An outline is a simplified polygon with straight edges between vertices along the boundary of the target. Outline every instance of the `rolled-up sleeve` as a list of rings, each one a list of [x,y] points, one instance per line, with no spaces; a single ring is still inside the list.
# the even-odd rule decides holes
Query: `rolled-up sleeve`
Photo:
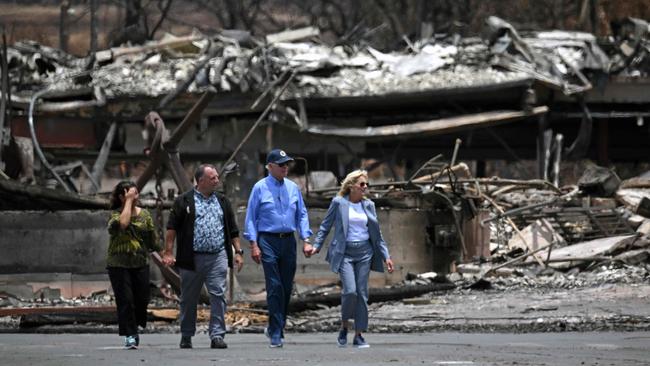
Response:
[[[325,238],[327,237],[335,220],[338,209],[338,202],[334,198],[329,207],[325,217],[322,222],[316,235],[314,243],[314,247],[318,250],[320,250],[324,243]]]
[[[379,236],[378,240],[379,240],[378,244],[384,260],[386,260],[390,258],[390,254],[386,243],[381,232],[380,226],[378,224]],[[375,206],[373,201],[370,207],[374,215],[377,219],[378,221],[378,218]]]
[[[257,223],[259,204],[259,188],[256,186],[254,186],[249,197],[244,225],[244,232],[243,237],[250,241],[256,241],[258,232],[257,229]]]
[[[301,237],[303,240],[308,238],[312,236],[313,232],[310,228],[308,214],[302,195],[299,190],[297,193],[298,199],[297,203],[298,205],[296,212],[296,227],[298,227],[300,231]]]

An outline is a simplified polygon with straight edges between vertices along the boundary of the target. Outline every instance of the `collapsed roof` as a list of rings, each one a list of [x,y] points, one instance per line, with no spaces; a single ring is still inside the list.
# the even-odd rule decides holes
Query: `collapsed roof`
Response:
[[[213,36],[198,34],[178,38],[170,36],[140,47],[123,47],[102,51],[84,58],[77,58],[61,51],[29,41],[16,43],[8,50],[9,72],[12,86],[11,101],[14,107],[25,108],[35,92],[45,89],[52,100],[39,106],[40,110],[62,110],[88,106],[101,106],[112,99],[126,97],[162,97],[182,88],[181,92],[198,93],[209,90],[220,93],[263,92],[290,72],[295,74],[293,84],[282,99],[360,97],[388,95],[492,85],[534,79],[568,94],[577,93],[592,87],[585,73],[597,72],[622,74],[630,76],[647,76],[650,70],[647,34],[636,31],[618,35],[605,52],[590,33],[550,31],[520,34],[511,24],[492,16],[487,21],[489,30],[486,39],[450,37],[431,39],[410,43],[407,51],[386,53],[364,46],[327,46],[311,42],[284,42],[264,43],[251,38],[243,32],[231,32]],[[645,23],[635,18],[633,24]]]

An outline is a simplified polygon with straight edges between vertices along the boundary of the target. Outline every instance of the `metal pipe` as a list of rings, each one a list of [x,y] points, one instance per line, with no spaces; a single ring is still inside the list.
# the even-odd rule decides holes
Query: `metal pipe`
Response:
[[[457,215],[456,208],[450,198],[446,195],[441,193],[434,190],[427,192],[428,193],[434,194],[442,198],[449,206],[450,211],[452,214],[454,220],[454,224],[458,233],[458,236],[460,240],[462,252],[463,252],[463,256],[467,257],[467,251],[464,237],[462,228],[460,224],[460,220]]]
[[[455,161],[456,161],[459,148],[462,142],[463,141],[459,138],[458,137],[455,141],[455,144],[454,148],[450,165],[450,167],[453,167],[455,165]]]
[[[487,223],[501,218],[508,217],[515,215],[519,213],[527,211],[533,209],[548,206],[558,201],[560,197],[556,197],[548,201],[544,202],[521,207],[507,211],[487,219],[481,221],[480,225],[483,226]]]
[[[223,167],[227,166],[234,158],[244,144],[252,134],[257,127],[260,123],[267,115],[279,99],[286,89],[290,84],[296,74],[295,72],[292,72],[288,79],[280,90],[277,92],[272,101],[268,104],[266,108],[253,125],[237,147],[235,149],[231,155],[226,161],[223,165]]]
[[[555,156],[553,168],[553,184],[557,187],[559,187],[559,181],[560,167],[562,150],[563,138],[563,134],[557,134],[555,138]]]
[[[183,120],[171,134],[168,140],[164,142],[163,146],[166,152],[175,152],[179,143],[190,128],[198,119],[204,110],[215,95],[215,93],[208,91],[203,94],[188,113]]]
[[[406,185],[409,185],[417,176],[421,171],[425,169],[430,167],[430,163],[431,164],[442,157],[442,154],[438,154],[429,160],[419,167],[417,171],[411,175],[411,177],[406,181]]]
[[[68,192],[72,192],[70,188],[54,170],[47,160],[37,140],[34,125],[34,110],[37,100],[48,92],[48,89],[44,89],[34,93],[30,101],[28,116],[28,122],[31,136],[34,147],[41,162],[46,168],[55,178],[60,185]]]

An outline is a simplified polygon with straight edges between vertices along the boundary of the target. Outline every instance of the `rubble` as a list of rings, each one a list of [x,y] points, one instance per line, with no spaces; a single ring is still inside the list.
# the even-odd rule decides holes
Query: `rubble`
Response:
[[[525,74],[495,70],[488,64],[462,64],[456,60],[486,58],[486,49],[478,39],[472,44],[457,45],[423,44],[416,54],[384,54],[375,50],[358,48],[328,47],[310,43],[271,42],[263,51],[258,44],[240,44],[227,37],[194,34],[189,36],[162,40],[139,47],[119,48],[99,52],[95,58],[77,58],[30,41],[20,42],[9,48],[10,80],[23,80],[20,89],[12,90],[11,101],[14,106],[26,106],[34,91],[47,89],[51,96],[64,93],[71,97],[89,95],[97,103],[121,97],[156,97],[168,94],[189,77],[200,62],[199,58],[211,49],[218,49],[217,54],[208,60],[198,73],[189,79],[188,93],[201,93],[206,91],[225,92],[262,91],[288,69],[297,73],[296,87],[287,98],[362,96],[380,95],[477,85],[498,84],[527,79]],[[179,49],[180,45],[189,45],[195,48],[190,52],[168,54],[162,51]],[[47,110],[61,104],[51,102],[40,105],[39,110]],[[438,60],[435,67],[420,64]],[[328,77],[316,76],[326,70],[330,72]]]
[[[301,38],[318,37],[318,29],[311,27],[285,34],[269,35],[271,41],[265,45],[248,36],[228,34],[209,35],[197,33],[181,37],[167,36],[160,40],[136,47],[124,47],[104,50],[85,58],[78,58],[31,41],[19,42],[8,48],[12,90],[11,104],[25,108],[35,91],[46,89],[52,95],[91,100],[98,106],[120,97],[157,97],[167,95],[185,81],[190,82],[186,88],[189,93],[263,91],[287,69],[297,73],[295,87],[283,98],[288,99],[387,95],[432,90],[503,84],[534,78],[571,95],[592,88],[582,71],[623,72],[619,66],[621,47],[608,49],[615,54],[610,57],[598,44],[594,36],[587,33],[558,31],[521,33],[504,20],[490,16],[486,22],[491,31],[485,40],[474,38],[457,39],[453,37],[421,40],[412,44],[408,52],[385,53],[363,46],[326,46],[311,42],[296,42]],[[627,74],[636,74],[630,69],[638,68],[637,76],[647,74],[648,64],[638,61],[641,54],[647,61],[647,47],[640,46],[640,53],[628,57],[636,56],[635,62],[626,63]],[[620,34],[618,41],[627,45],[631,36],[638,45],[647,34],[638,32],[634,34]],[[43,102],[39,109],[44,111],[58,106],[65,109],[64,102]]]
[[[395,125],[335,128],[325,125],[310,125],[289,108],[277,108],[276,102],[309,98],[370,97],[486,86],[531,85],[533,79],[571,96],[593,88],[585,72],[600,72],[634,76],[645,75],[650,68],[643,21],[629,19],[635,31],[616,38],[617,46],[604,52],[590,34],[571,32],[520,32],[503,20],[491,17],[488,21],[493,30],[488,40],[421,40],[408,51],[384,53],[363,46],[329,47],[313,42],[287,42],[319,34],[316,28],[274,35],[263,45],[250,38],[245,42],[223,34],[215,36],[196,34],[178,39],[166,39],[140,47],[114,48],[87,58],[77,58],[32,42],[17,43],[9,49],[10,77],[22,83],[12,83],[11,105],[26,111],[31,102],[39,112],[77,110],[107,105],[122,98],[143,97],[160,98],[163,107],[184,92],[202,95],[171,135],[155,111],[146,118],[150,164],[138,180],[139,189],[166,163],[178,188],[192,187],[181,166],[177,146],[214,95],[221,93],[256,93],[260,96],[245,112],[264,110],[251,129],[251,133],[269,113],[285,112],[300,131],[314,135],[364,139],[403,138],[416,135],[449,133],[547,113],[548,107],[524,101],[521,110],[490,111]],[[547,181],[472,177],[468,165],[456,162],[459,142],[449,163],[434,157],[406,181],[373,182],[369,193],[379,207],[409,207],[426,211],[426,245],[449,254],[458,273],[413,274],[395,287],[371,289],[371,319],[376,331],[469,330],[513,329],[523,331],[611,329],[649,329],[650,321],[647,315],[584,314],[561,311],[574,291],[583,295],[608,285],[643,286],[649,278],[650,184],[647,176],[621,182],[615,171],[592,165],[575,186],[560,187]],[[87,322],[112,323],[109,318],[84,318],[77,313],[93,307],[105,316],[113,311],[111,296],[103,294],[91,299],[64,299],[49,291],[42,291],[40,301],[23,301],[9,296],[1,297],[0,317],[10,318],[0,326],[17,327]],[[289,318],[289,331],[334,331],[338,326],[338,288],[334,286],[299,295],[291,304],[295,313]],[[1,179],[2,208],[24,204],[37,195],[41,204],[54,209],[68,206],[106,208],[106,200],[22,185]],[[536,290],[547,290],[539,304],[529,297],[515,306],[517,315],[509,318],[467,313],[457,317],[444,306],[460,299],[494,308],[503,294],[529,295]],[[228,316],[231,331],[260,331],[265,319],[261,303],[233,305]],[[152,319],[166,323],[153,329],[175,327],[176,305],[173,294],[164,292],[152,303]],[[326,202],[338,189],[330,176],[328,186],[314,186],[308,197]],[[16,324],[15,317],[40,312],[63,313],[76,313],[66,318],[25,318]],[[178,288],[176,273],[170,270],[162,272],[168,282]],[[224,165],[232,160],[250,132]],[[484,229],[491,235],[469,235]],[[32,169],[24,181],[35,180]],[[275,90],[269,104],[265,98]]]

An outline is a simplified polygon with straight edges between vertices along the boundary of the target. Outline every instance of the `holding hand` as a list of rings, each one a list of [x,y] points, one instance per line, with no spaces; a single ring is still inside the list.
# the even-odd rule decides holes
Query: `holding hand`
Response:
[[[171,266],[175,265],[176,261],[173,255],[170,253],[166,251],[164,251],[162,257],[162,263],[166,266]]]
[[[387,269],[389,273],[393,273],[394,269],[394,265],[392,259],[388,258],[385,262],[387,266]]]
[[[237,269],[237,272],[240,272],[243,266],[244,260],[243,261],[243,256],[240,254],[236,254],[233,259],[234,260],[234,264]]]
[[[311,243],[305,241],[303,245],[303,253],[307,259],[313,255],[318,253],[319,251],[318,249],[314,247]]]
[[[261,260],[261,251],[255,241],[251,242],[251,248],[250,246],[251,252],[251,257],[254,262],[258,264],[260,264]]]

